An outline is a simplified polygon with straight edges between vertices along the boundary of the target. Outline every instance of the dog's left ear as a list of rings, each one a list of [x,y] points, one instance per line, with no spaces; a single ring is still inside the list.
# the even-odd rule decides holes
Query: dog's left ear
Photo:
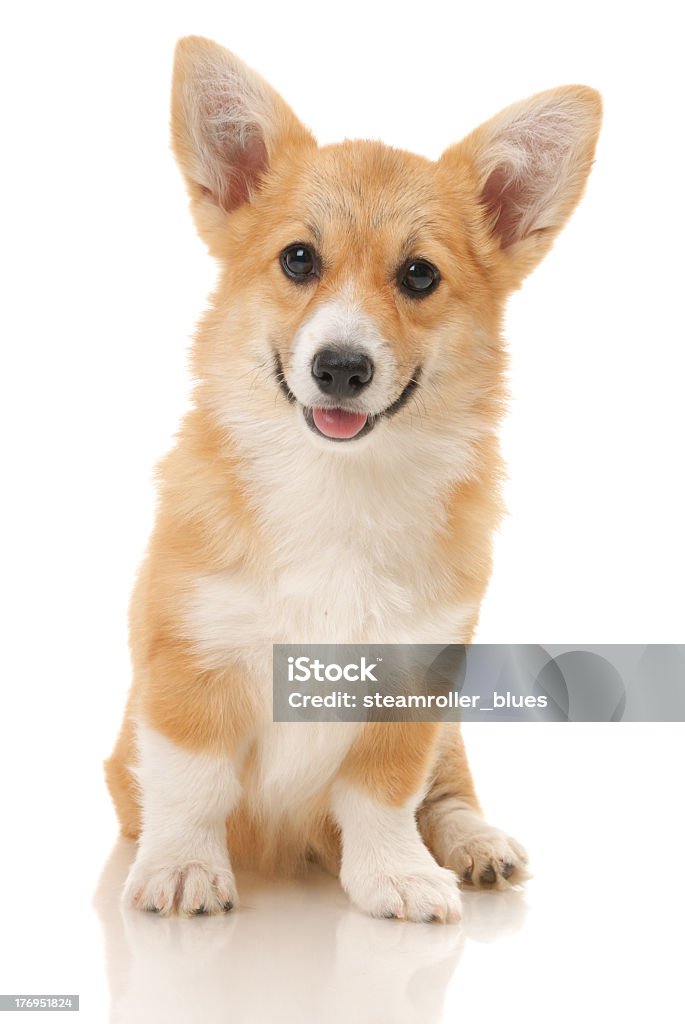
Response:
[[[173,78],[171,114],[172,144],[189,192],[192,212],[199,232],[212,251],[225,228],[227,216],[252,198],[258,191],[276,155],[283,149],[316,145],[315,140],[276,91],[259,75],[229,51],[210,40],[191,36],[180,40],[176,48]]]
[[[487,229],[493,237],[502,255],[509,283],[514,287],[542,259],[582,195],[592,163],[601,120],[601,99],[597,92],[585,86],[567,86],[546,91],[507,108],[443,154],[440,162],[448,168],[467,167],[476,184],[478,202]]]

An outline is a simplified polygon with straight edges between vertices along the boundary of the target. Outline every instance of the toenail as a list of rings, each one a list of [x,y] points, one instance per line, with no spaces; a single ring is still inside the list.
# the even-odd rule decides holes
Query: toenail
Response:
[[[480,882],[486,884],[490,884],[495,882],[497,877],[495,869],[492,864],[488,864],[480,874],[479,879]]]

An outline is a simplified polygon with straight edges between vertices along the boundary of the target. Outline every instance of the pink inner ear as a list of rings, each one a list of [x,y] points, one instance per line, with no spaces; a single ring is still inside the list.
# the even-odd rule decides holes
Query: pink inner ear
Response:
[[[229,166],[223,182],[222,193],[219,197],[221,205],[226,211],[230,212],[249,200],[251,192],[258,187],[260,178],[266,170],[268,165],[268,154],[263,140],[260,136],[254,135],[244,145],[237,148],[232,152],[228,161]]]
[[[507,248],[522,237],[521,224],[530,202],[530,190],[511,173],[511,169],[506,167],[498,167],[489,176],[482,192],[481,200],[492,220],[492,231],[500,240],[502,248]]]

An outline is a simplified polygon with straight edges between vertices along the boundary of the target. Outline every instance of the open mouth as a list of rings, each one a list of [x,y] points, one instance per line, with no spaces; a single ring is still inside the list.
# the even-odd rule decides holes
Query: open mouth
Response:
[[[380,413],[372,414],[347,409],[343,407],[323,406],[302,407],[305,422],[313,432],[332,441],[343,442],[361,438],[369,433],[380,419],[394,415],[405,405],[419,385],[421,374],[421,367],[417,366],[405,387],[396,400]],[[275,353],[276,379],[289,402],[296,403],[297,399],[287,384],[279,355]]]
[[[365,413],[354,412],[339,408],[314,407],[309,410],[311,421],[307,418],[310,426],[324,436],[333,440],[349,440],[359,435],[365,428],[369,421],[369,416]]]
[[[316,433],[331,440],[338,441],[348,441],[366,434],[373,428],[376,418],[364,413],[354,412],[341,408],[315,407],[303,407],[303,413],[308,426]]]

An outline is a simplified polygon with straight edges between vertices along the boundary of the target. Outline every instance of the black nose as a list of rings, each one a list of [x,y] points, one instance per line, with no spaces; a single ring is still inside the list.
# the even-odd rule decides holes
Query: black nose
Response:
[[[374,369],[373,363],[369,357],[361,351],[341,348],[330,348],[322,350],[315,355],[312,363],[311,372],[321,391],[327,394],[343,397],[353,397],[359,394],[372,380]]]

